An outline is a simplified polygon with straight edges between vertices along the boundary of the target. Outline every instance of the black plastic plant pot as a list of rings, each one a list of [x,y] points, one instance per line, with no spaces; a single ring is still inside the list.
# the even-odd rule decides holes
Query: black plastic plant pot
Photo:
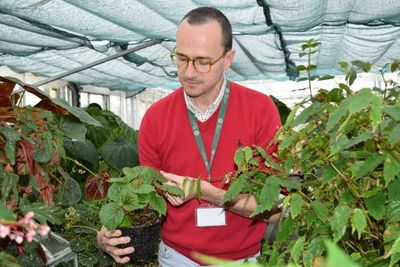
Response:
[[[160,220],[151,225],[147,226],[121,227],[117,228],[122,231],[122,236],[129,236],[132,242],[118,246],[122,248],[133,246],[136,250],[134,252],[128,255],[130,258],[130,262],[145,260],[155,256],[160,240],[161,217]]]

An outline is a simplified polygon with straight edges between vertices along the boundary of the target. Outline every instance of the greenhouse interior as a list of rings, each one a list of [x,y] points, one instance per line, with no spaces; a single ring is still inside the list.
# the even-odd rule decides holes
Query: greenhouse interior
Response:
[[[0,266],[209,266],[400,266],[400,1],[396,0],[286,0],[199,0],[195,1],[133,0],[0,0]]]

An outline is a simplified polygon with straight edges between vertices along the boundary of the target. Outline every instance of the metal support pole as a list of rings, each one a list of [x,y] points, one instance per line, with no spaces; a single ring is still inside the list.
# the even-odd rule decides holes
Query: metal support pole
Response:
[[[62,78],[81,71],[95,66],[106,62],[122,56],[142,49],[162,42],[162,40],[158,39],[154,40],[153,40],[145,42],[144,43],[129,49],[120,52],[115,54],[93,62],[83,66],[70,70],[52,77],[43,80],[34,84],[32,85],[36,87],[37,87],[51,82]]]

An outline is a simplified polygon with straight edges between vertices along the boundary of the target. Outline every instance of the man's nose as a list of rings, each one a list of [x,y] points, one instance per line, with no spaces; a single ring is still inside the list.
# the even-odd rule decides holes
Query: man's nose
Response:
[[[194,61],[190,60],[187,65],[185,72],[185,76],[189,78],[196,76],[198,73],[194,66]]]

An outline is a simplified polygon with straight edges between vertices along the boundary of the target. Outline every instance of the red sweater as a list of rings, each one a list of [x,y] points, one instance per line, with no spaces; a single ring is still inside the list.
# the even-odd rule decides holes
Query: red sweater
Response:
[[[147,111],[142,121],[139,133],[139,151],[140,163],[167,172],[207,180],[208,174],[195,140],[189,121],[187,109],[183,93],[183,87],[179,89],[152,105]],[[227,259],[235,260],[254,255],[260,250],[260,244],[267,225],[263,222],[245,218],[226,210],[226,226],[204,227],[196,227],[195,222],[195,210],[199,205],[198,200],[194,199],[176,207],[168,204],[167,215],[162,226],[161,233],[164,243],[191,259],[196,261],[191,255],[192,251]],[[255,145],[266,147],[280,126],[280,121],[277,109],[272,100],[268,96],[231,82],[231,86],[228,104],[220,138],[216,151],[211,171],[211,179],[213,185],[223,188],[223,183],[219,183],[228,172],[234,171],[234,152],[241,146]],[[219,109],[208,120],[202,123],[197,121],[208,157],[210,157],[213,136]]]

